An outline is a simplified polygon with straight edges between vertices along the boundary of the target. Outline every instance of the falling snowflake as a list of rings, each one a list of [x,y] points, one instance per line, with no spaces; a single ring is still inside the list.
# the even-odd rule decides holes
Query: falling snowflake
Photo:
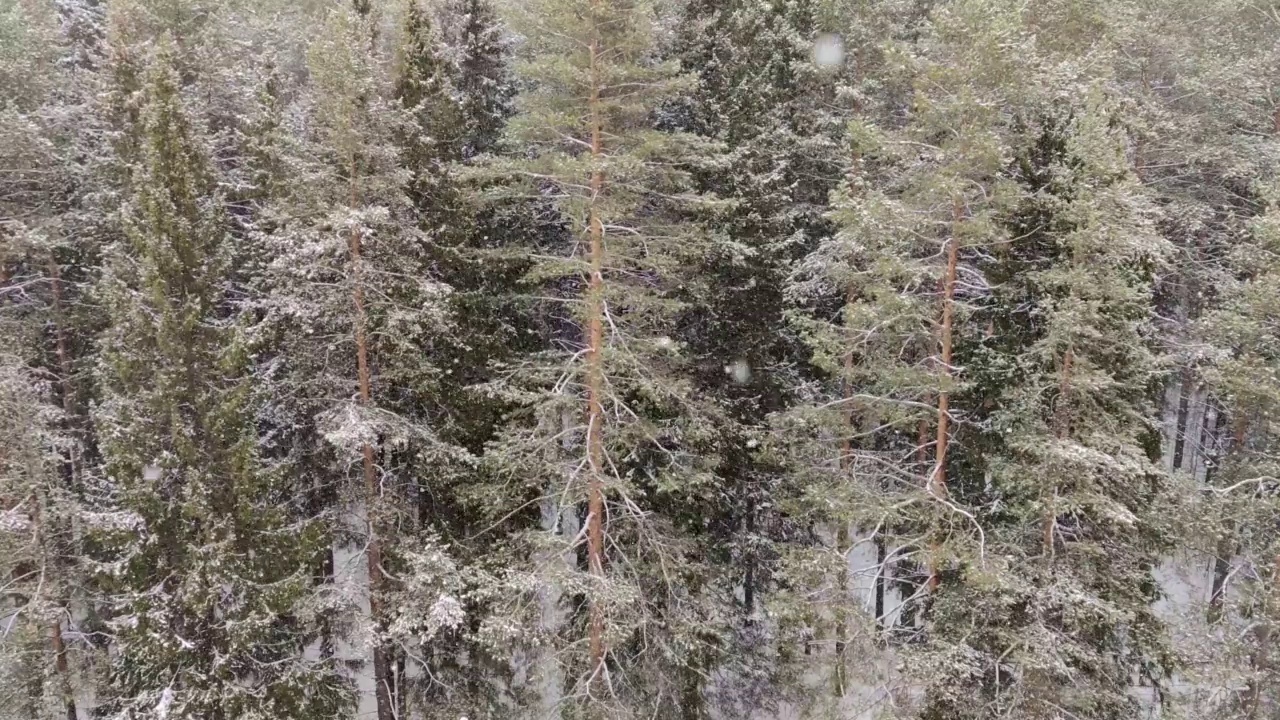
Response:
[[[813,57],[816,64],[822,67],[836,67],[842,62],[844,54],[843,41],[839,35],[832,33],[824,33],[816,38],[813,48]]]
[[[155,710],[156,717],[160,720],[163,720],[168,717],[170,708],[174,701],[175,697],[172,687],[166,687],[163,691],[159,700],[156,705]]]
[[[745,359],[738,359],[731,364],[724,367],[725,373],[731,377],[733,381],[739,384],[746,384],[751,380],[752,372],[750,365]]]

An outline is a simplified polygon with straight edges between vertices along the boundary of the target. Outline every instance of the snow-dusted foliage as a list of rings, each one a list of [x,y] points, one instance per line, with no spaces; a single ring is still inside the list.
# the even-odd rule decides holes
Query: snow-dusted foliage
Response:
[[[0,0],[0,719],[753,720],[1126,720],[1143,717],[1261,720],[1280,709],[1280,542],[1277,530],[1280,297],[1280,11],[1263,0]]]
[[[111,324],[103,336],[100,375],[102,397],[95,409],[107,508],[136,514],[136,524],[97,527],[93,537],[104,553],[99,580],[109,616],[106,629],[113,642],[109,693],[102,708],[117,718],[265,718],[334,716],[343,706],[344,691],[330,662],[307,662],[298,654],[309,632],[294,617],[312,582],[306,563],[322,538],[314,525],[294,518],[281,476],[261,464],[254,425],[248,357],[240,318],[226,305],[231,237],[199,129],[183,105],[171,47],[166,40],[148,57],[139,115],[137,163],[131,167],[130,192],[123,208],[123,237],[113,248],[100,290]]]

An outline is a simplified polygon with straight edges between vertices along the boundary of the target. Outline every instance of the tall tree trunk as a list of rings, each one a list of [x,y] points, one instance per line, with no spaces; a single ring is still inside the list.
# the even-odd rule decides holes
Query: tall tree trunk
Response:
[[[58,675],[67,720],[77,720],[76,707],[73,697],[66,654],[66,649],[59,618],[50,623],[50,642],[55,661],[55,669]],[[56,554],[51,548],[52,542],[42,510],[44,499],[37,489],[32,500],[31,517],[37,549],[41,555],[42,575],[51,569],[56,573],[58,564]],[[57,601],[62,602],[60,596]]]
[[[835,695],[842,698],[846,691],[846,664],[845,655],[848,637],[848,614],[846,609],[849,579],[848,558],[850,535],[848,522],[842,518],[838,521],[836,544],[841,563],[838,574],[835,638]],[[841,440],[839,464],[843,476],[851,474],[853,446],[852,438],[855,422],[852,406],[853,387],[850,380],[854,366],[854,355],[851,349],[844,357],[845,378],[842,383],[842,394],[845,405],[844,420],[844,434]],[[851,286],[846,297],[846,313],[855,299],[855,292]],[[853,478],[846,477],[850,482]]]
[[[81,472],[79,425],[73,380],[73,368],[71,359],[64,307],[64,288],[60,272],[60,267],[56,260],[51,258],[49,264],[49,271],[53,305],[55,340],[55,351],[59,369],[59,383],[65,426],[74,439],[68,458],[68,471],[72,490],[77,489],[80,480]]]
[[[1246,717],[1251,720],[1257,717],[1261,704],[1261,697],[1264,683],[1257,675],[1268,671],[1270,663],[1269,658],[1274,631],[1272,627],[1276,604],[1277,585],[1280,584],[1280,554],[1274,560],[1271,582],[1263,607],[1263,617],[1264,625],[1258,630],[1258,647],[1251,657],[1251,662],[1256,676],[1249,680],[1245,703]],[[1242,415],[1237,426],[1237,452],[1243,445],[1247,430],[1247,421]],[[1280,134],[1280,105],[1273,114],[1273,129],[1276,134]]]
[[[72,437],[67,463],[69,487],[73,491],[78,487],[80,479],[80,450],[74,388],[72,381],[72,365],[69,351],[63,305],[63,286],[58,262],[51,256],[48,266],[53,304],[55,340],[55,350],[59,371],[59,384],[64,415],[64,426]],[[55,670],[60,679],[61,689],[64,695],[64,704],[67,720],[78,720],[60,617],[51,623],[51,643],[55,659]],[[67,599],[59,597],[61,603]]]
[[[846,692],[846,663],[845,656],[848,638],[848,614],[846,609],[849,580],[848,559],[850,536],[848,521],[841,518],[837,529],[836,542],[841,564],[838,572],[836,637],[835,646],[835,694],[841,698]],[[849,339],[851,349],[844,355],[843,362],[845,375],[841,384],[841,392],[844,405],[844,433],[840,447],[839,466],[844,476],[852,475],[853,459],[853,438],[856,423],[853,402],[854,388],[851,381],[855,363],[853,348],[854,344],[852,335]],[[855,146],[848,178],[849,193],[851,197],[860,195],[860,175],[862,167],[862,151]],[[848,329],[848,315],[857,296],[856,287],[851,283],[846,292],[845,323]],[[881,608],[883,584],[878,564],[875,581],[876,605],[877,609]],[[878,534],[874,539],[878,560],[883,553],[883,541]],[[862,112],[860,103],[855,102],[854,113]],[[845,477],[850,483],[855,480],[851,477]],[[855,68],[862,69],[859,63]],[[876,617],[879,623],[878,609]]]
[[[959,248],[958,230],[963,218],[964,207],[960,199],[956,197],[952,204],[952,232],[946,246],[946,265],[942,290],[943,300],[939,333],[940,353],[939,368],[944,379],[948,380],[952,377],[954,304]],[[937,408],[937,422],[934,466],[925,489],[933,496],[943,499],[947,494],[946,464],[949,440],[949,391],[944,388],[938,393]],[[936,560],[931,560],[928,581],[930,591],[936,590],[940,581]]]
[[[1209,603],[1206,614],[1206,622],[1211,625],[1221,622],[1227,591],[1226,584],[1231,568],[1231,560],[1236,548],[1234,540],[1234,521],[1227,520],[1224,537],[1215,545],[1212,582]]]
[[[1053,428],[1055,439],[1062,440],[1067,437],[1069,430],[1069,408],[1067,400],[1070,389],[1074,355],[1073,348],[1068,348],[1064,353],[1060,369],[1059,390],[1054,411]],[[1054,553],[1054,536],[1056,528],[1056,502],[1057,488],[1051,482],[1045,493],[1043,500],[1044,507],[1041,532],[1042,551],[1045,557],[1051,558]]]
[[[603,479],[604,450],[603,445],[603,303],[604,229],[597,205],[606,180],[600,165],[604,153],[602,119],[600,107],[600,75],[599,0],[592,0],[590,12],[593,36],[590,46],[590,141],[593,166],[590,180],[591,198],[588,211],[590,276],[587,291],[587,351],[585,356],[587,393],[588,525],[587,537],[589,571],[599,584],[604,584],[604,516],[605,509]],[[590,682],[594,683],[602,673],[606,649],[604,644],[605,620],[599,596],[601,588],[597,586],[591,596],[589,606],[589,638]]]
[[[1175,472],[1182,467],[1188,435],[1188,422],[1191,412],[1194,391],[1195,375],[1191,367],[1185,367],[1182,371],[1182,376],[1179,394],[1179,402],[1176,413],[1176,422],[1174,429],[1172,454],[1167,464],[1168,472]]]
[[[1255,720],[1262,704],[1262,693],[1265,684],[1260,676],[1270,671],[1271,664],[1270,657],[1271,646],[1274,635],[1274,617],[1276,610],[1276,596],[1280,582],[1280,554],[1273,559],[1273,566],[1270,578],[1270,586],[1267,588],[1262,610],[1263,624],[1255,630],[1259,644],[1249,658],[1254,674],[1247,684],[1245,700],[1245,715],[1248,720]]]
[[[1232,560],[1237,552],[1234,520],[1228,519],[1222,536],[1215,546],[1213,572],[1210,597],[1206,615],[1207,623],[1211,625],[1221,621],[1227,592],[1226,584],[1232,567]],[[1248,427],[1248,418],[1241,413],[1234,421],[1231,439],[1232,445],[1224,451],[1221,429],[1222,420],[1226,413],[1226,408],[1219,406],[1216,426],[1211,432],[1218,439],[1210,468],[1206,470],[1205,485],[1211,487],[1213,480],[1213,470],[1220,468],[1225,453],[1238,451],[1244,442]]]
[[[375,462],[375,449],[370,442],[362,444],[362,464],[365,499],[366,524],[368,536],[366,556],[368,568],[370,615],[376,633],[381,633],[383,620],[382,598],[383,588],[382,565],[383,561],[378,519],[380,511],[380,491]],[[371,405],[371,378],[367,334],[367,316],[364,299],[361,232],[353,227],[349,237],[349,250],[353,276],[352,297],[355,315],[354,330],[357,352],[357,371],[360,406],[367,408]],[[391,666],[386,649],[380,638],[375,638],[372,652],[373,660],[378,720],[395,720]],[[358,208],[359,199],[355,160],[351,164],[350,207]]]

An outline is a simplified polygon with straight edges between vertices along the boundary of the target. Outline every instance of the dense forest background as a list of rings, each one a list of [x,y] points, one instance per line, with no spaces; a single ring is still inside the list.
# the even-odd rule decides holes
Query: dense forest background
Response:
[[[1280,1],[1235,0],[0,0],[0,718],[7,720],[731,720],[1080,720],[1280,718],[1280,338]]]

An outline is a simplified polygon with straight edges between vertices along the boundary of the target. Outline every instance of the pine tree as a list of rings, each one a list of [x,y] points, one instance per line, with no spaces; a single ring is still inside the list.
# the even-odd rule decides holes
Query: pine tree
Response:
[[[980,546],[937,591],[929,616],[931,651],[939,655],[921,670],[929,680],[926,717],[1039,717],[1056,711],[1122,719],[1138,711],[1129,689],[1132,672],[1159,684],[1172,667],[1163,624],[1153,615],[1154,571],[1172,533],[1166,519],[1173,495],[1152,457],[1150,379],[1159,367],[1151,342],[1153,267],[1164,259],[1168,245],[1154,231],[1151,212],[1124,155],[1123,127],[1099,90],[1070,117],[1043,116],[1038,142],[1024,150],[1016,176],[1028,192],[1011,213],[1010,241],[983,265],[994,295],[976,315],[990,330],[958,355],[972,382],[959,401],[973,409],[965,442],[955,446],[953,497],[971,509],[983,532]]]
[[[434,202],[435,196],[415,194],[439,181],[436,162],[401,154],[400,142],[425,128],[415,122],[433,106],[401,102],[368,42],[370,22],[353,13],[335,11],[308,53],[313,85],[306,99],[309,129],[287,156],[291,174],[302,179],[274,203],[275,229],[266,241],[275,257],[267,272],[266,316],[260,332],[271,339],[272,360],[266,368],[275,414],[290,431],[292,475],[311,484],[314,505],[333,517],[332,546],[326,558],[325,616],[334,624],[326,652],[366,667],[357,677],[363,711],[388,720],[404,710],[403,663],[387,634],[399,615],[417,611],[387,604],[420,530],[419,509],[470,460],[437,432],[445,418],[437,400],[442,369],[434,363],[452,331],[448,309],[449,288],[437,278],[434,249],[437,238],[416,201]],[[409,73],[400,90],[418,92],[428,77]],[[429,60],[410,54],[404,64]]]
[[[60,315],[46,303],[49,293],[44,273],[49,251],[37,232],[6,227],[5,248],[16,256],[0,258],[0,328],[9,342],[0,357],[0,413],[5,428],[0,439],[0,501],[4,502],[0,538],[4,547],[2,572],[7,590],[3,607],[6,638],[0,646],[0,669],[6,689],[3,717],[22,718],[75,718],[84,683],[93,681],[83,647],[70,648],[65,633],[74,627],[74,588],[84,581],[78,538],[82,511],[77,488],[82,446],[73,431],[75,406],[68,375],[58,365],[44,365],[52,356],[45,330],[50,323],[57,329]]]
[[[934,9],[930,35],[911,48],[903,34],[860,52],[861,63],[849,85],[860,115],[849,125],[848,175],[834,198],[831,217],[839,229],[798,264],[789,293],[801,307],[792,319],[810,347],[820,375],[812,399],[781,426],[799,440],[817,428],[816,444],[797,442],[790,459],[808,496],[802,504],[835,525],[840,562],[833,601],[837,697],[846,694],[844,649],[854,627],[848,598],[851,525],[874,550],[870,582],[872,624],[900,636],[916,633],[925,599],[939,586],[949,547],[940,529],[964,518],[965,511],[949,499],[951,452],[959,408],[950,401],[964,381],[953,355],[962,337],[973,333],[968,310],[987,290],[984,279],[972,270],[975,260],[1001,235],[991,222],[1001,203],[1000,165],[1010,136],[998,113],[1002,84],[1021,81],[1018,63],[991,51],[1010,18],[1007,9],[966,3]],[[868,97],[860,72],[885,62],[885,95]],[[893,72],[892,63],[909,52],[916,56],[906,78]],[[909,122],[901,126],[896,116],[904,103],[910,104]],[[897,27],[911,28],[910,13],[902,14]]]
[[[0,571],[0,718],[514,718],[909,717],[952,720],[1174,717],[1261,720],[1280,709],[1280,535],[1276,531],[1277,292],[1278,7],[1254,0],[685,0],[305,0],[0,0]]]
[[[545,692],[553,693],[559,666],[569,685],[549,712],[592,717],[608,712],[642,716],[680,713],[684,668],[703,641],[696,632],[707,611],[693,589],[705,570],[674,509],[708,489],[692,450],[711,429],[691,416],[687,385],[678,373],[681,353],[672,336],[679,307],[674,294],[683,278],[678,260],[683,247],[701,240],[682,231],[671,212],[681,204],[686,178],[675,164],[696,151],[689,137],[656,131],[650,109],[675,88],[671,65],[652,62],[654,19],[647,5],[596,0],[552,0],[525,7],[512,24],[529,39],[519,71],[530,83],[511,122],[514,137],[528,143],[526,158],[493,164],[493,171],[526,177],[532,190],[552,199],[573,234],[570,246],[528,248],[533,267],[525,277],[547,316],[552,347],[517,364],[490,388],[518,406],[486,457],[506,502],[487,512],[508,526],[515,551],[522,553],[526,564],[498,579],[521,590],[490,621],[496,630],[516,617],[544,633],[537,639],[550,645],[539,670]],[[517,515],[550,497],[548,532],[532,531]],[[562,625],[559,597],[581,598]],[[551,605],[525,602],[541,592]],[[568,565],[552,560],[567,555]]]
[[[13,577],[20,584],[38,577],[38,585],[22,590],[33,602],[11,618],[23,625],[35,620],[37,646],[14,642],[3,649],[22,671],[48,675],[33,686],[14,684],[14,688],[31,689],[30,703],[16,702],[14,711],[35,716],[73,717],[94,683],[94,653],[85,639],[93,608],[85,593],[81,514],[85,478],[92,472],[95,454],[92,435],[84,419],[90,386],[83,375],[98,317],[84,290],[95,274],[97,262],[93,224],[84,212],[89,188],[83,153],[89,145],[83,138],[91,127],[92,68],[100,56],[101,18],[95,7],[66,3],[45,15],[17,6],[8,7],[0,24],[8,47],[0,66],[4,84],[0,86],[0,140],[5,170],[0,173],[0,324],[4,324],[8,399],[16,403],[31,402],[34,424],[25,432],[16,432],[12,444],[22,461],[11,477],[28,492],[13,492],[13,512],[24,516],[30,533],[13,554],[16,564],[39,566],[39,576]],[[4,23],[19,20],[18,28]]]
[[[115,247],[100,289],[112,323],[104,339],[99,376],[104,396],[94,415],[102,445],[108,506],[97,534],[114,555],[103,567],[114,608],[111,712],[122,719],[160,714],[170,718],[333,717],[342,709],[344,693],[330,666],[302,661],[299,604],[310,587],[302,564],[320,537],[313,526],[291,522],[279,478],[263,470],[258,459],[244,335],[227,300],[228,254],[226,222],[198,132],[183,108],[171,47],[163,45],[149,64],[140,116],[140,157],[124,214],[124,241]]]

